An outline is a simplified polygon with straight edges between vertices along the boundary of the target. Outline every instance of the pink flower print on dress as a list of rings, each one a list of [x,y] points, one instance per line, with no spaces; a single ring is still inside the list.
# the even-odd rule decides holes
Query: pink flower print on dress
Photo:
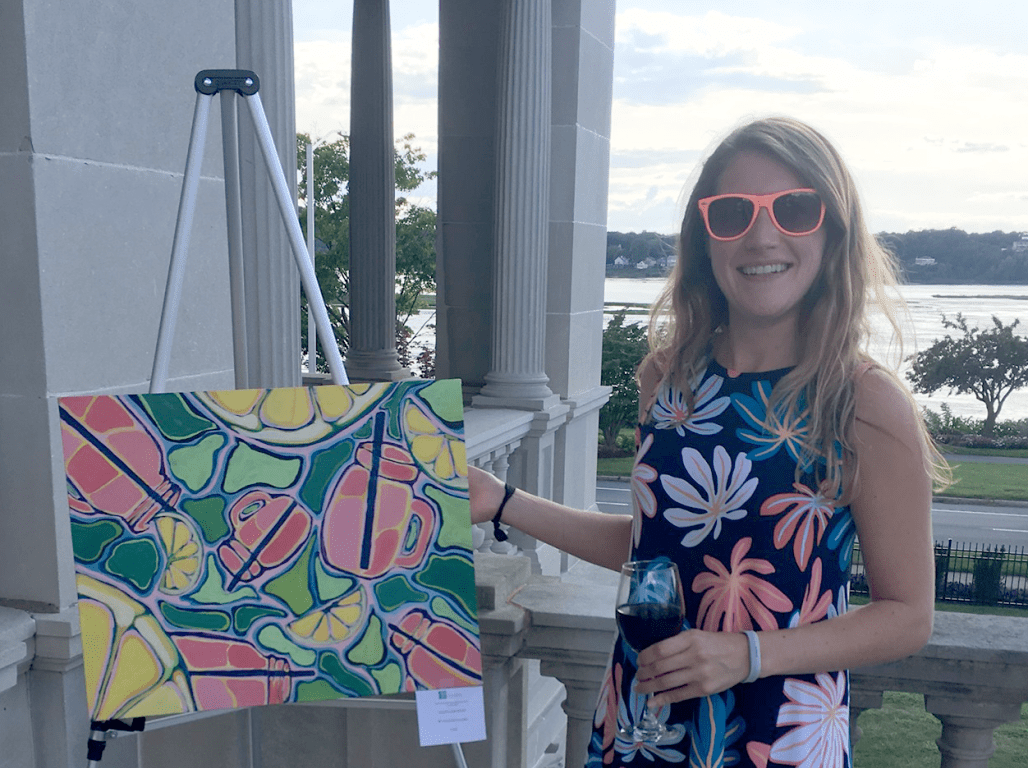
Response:
[[[826,529],[834,513],[835,509],[823,494],[815,491],[800,483],[794,483],[795,493],[782,493],[769,498],[762,504],[760,512],[761,516],[772,516],[784,513],[784,517],[777,523],[774,533],[774,541],[776,548],[783,549],[792,538],[795,560],[801,571],[806,570],[812,552],[816,544],[820,543]]]
[[[651,518],[655,516],[657,508],[657,500],[649,484],[657,480],[658,474],[654,468],[648,464],[640,463],[643,457],[652,445],[654,439],[652,434],[648,434],[637,453],[636,463],[633,469],[631,477],[631,486],[636,507],[641,514]],[[636,546],[638,546],[641,532],[641,522],[640,515],[633,514],[633,539]]]
[[[751,549],[752,538],[746,537],[739,540],[733,548],[729,569],[709,554],[702,559],[709,570],[696,576],[692,584],[693,593],[703,593],[698,612],[698,628],[709,631],[738,632],[751,629],[772,630],[780,628],[772,612],[784,613],[792,610],[793,605],[789,598],[770,582],[754,574],[768,575],[776,571],[768,560],[744,557]]]
[[[790,618],[789,626],[794,627],[813,623],[828,617],[835,609],[833,602],[833,594],[831,589],[820,594],[822,578],[822,563],[821,558],[815,559],[811,568],[810,581],[805,589],[803,601],[799,609]]]

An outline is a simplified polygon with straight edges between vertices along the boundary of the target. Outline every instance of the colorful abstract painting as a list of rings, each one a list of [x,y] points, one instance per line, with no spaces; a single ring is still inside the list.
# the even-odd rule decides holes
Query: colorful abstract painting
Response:
[[[59,401],[77,576],[87,692],[92,719],[97,720],[477,685],[481,679],[460,384],[448,381],[174,394],[67,397]]]

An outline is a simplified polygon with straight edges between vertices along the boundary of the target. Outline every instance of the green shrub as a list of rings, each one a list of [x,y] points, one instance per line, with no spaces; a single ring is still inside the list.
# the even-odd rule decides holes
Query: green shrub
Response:
[[[972,586],[973,599],[975,603],[983,605],[994,605],[998,604],[1002,591],[1002,572],[1006,554],[1005,548],[1001,547],[995,550],[984,549],[975,561]]]

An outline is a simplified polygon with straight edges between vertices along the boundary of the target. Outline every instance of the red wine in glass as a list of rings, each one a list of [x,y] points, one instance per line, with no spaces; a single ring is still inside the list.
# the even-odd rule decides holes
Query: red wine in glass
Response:
[[[674,636],[681,631],[684,615],[680,606],[648,603],[631,603],[618,606],[616,613],[617,623],[625,640],[637,653],[651,645]]]
[[[625,562],[622,567],[616,602],[616,619],[623,638],[637,653],[655,643],[674,636],[681,631],[684,617],[684,602],[680,576],[676,565],[666,559]],[[627,728],[618,729],[620,737],[633,743],[660,744],[673,734],[658,721],[645,705],[639,722]]]

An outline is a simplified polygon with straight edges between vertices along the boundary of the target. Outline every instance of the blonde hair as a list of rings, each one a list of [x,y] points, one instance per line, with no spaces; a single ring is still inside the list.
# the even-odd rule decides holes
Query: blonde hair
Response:
[[[739,152],[754,151],[781,163],[818,192],[826,207],[824,225],[826,237],[821,269],[803,300],[799,363],[775,385],[768,410],[768,429],[794,422],[806,411],[807,434],[796,478],[804,464],[813,465],[816,479],[832,497],[852,496],[860,474],[851,434],[855,417],[855,381],[861,368],[874,363],[865,350],[871,331],[869,303],[880,307],[898,340],[901,336],[897,310],[902,300],[888,292],[898,284],[895,259],[870,233],[863,218],[857,188],[840,155],[822,134],[800,121],[782,116],[753,121],[732,131],[707,158],[688,200],[678,239],[678,259],[666,285],[650,312],[650,362],[659,362],[662,375],[687,395],[690,413],[693,407],[692,383],[709,361],[713,339],[728,326],[728,304],[714,277],[708,252],[708,236],[696,201],[716,193],[720,177]],[[918,416],[928,471],[936,481],[945,482],[944,464]],[[913,409],[918,409],[908,391],[895,375],[886,371],[907,396]]]

